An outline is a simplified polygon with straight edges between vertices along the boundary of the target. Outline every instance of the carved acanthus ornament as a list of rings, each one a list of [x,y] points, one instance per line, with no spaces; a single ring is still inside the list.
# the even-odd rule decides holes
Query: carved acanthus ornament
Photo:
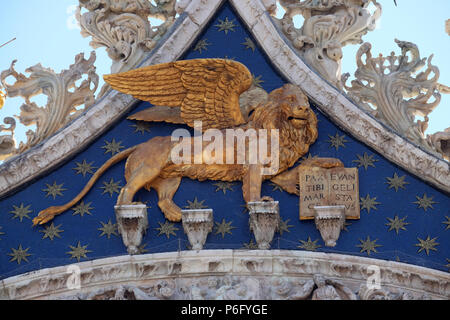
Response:
[[[77,17],[81,27],[81,34],[85,37],[92,37],[90,44],[94,49],[101,47],[105,47],[109,56],[113,61],[111,69],[112,73],[127,71],[136,67],[142,61],[146,54],[154,48],[159,40],[166,32],[174,22],[176,13],[175,8],[176,0],[156,0],[154,6],[150,0],[80,0],[80,11]],[[152,26],[148,18],[155,18],[164,21],[160,26]],[[89,12],[80,13],[84,7]]]
[[[10,135],[0,137],[0,159],[4,159],[10,156],[22,153],[46,139],[77,117],[95,102],[94,94],[97,89],[99,79],[94,64],[96,57],[95,52],[92,52],[89,59],[85,59],[82,53],[75,57],[75,63],[65,70],[58,74],[51,69],[43,67],[39,64],[27,69],[26,72],[30,74],[29,78],[13,69],[16,61],[12,62],[10,69],[3,71],[0,76],[1,81],[9,97],[24,97],[25,103],[20,107],[21,113],[17,117],[24,126],[36,125],[36,131],[29,130],[26,134],[27,138],[26,143],[21,142],[17,149],[13,138],[16,121],[12,118],[8,117],[3,120],[9,127],[0,126],[0,131],[11,131]],[[31,98],[42,93],[47,96],[47,104],[43,107],[38,106],[35,102],[30,102]],[[15,78],[15,84],[9,85],[5,80],[10,77]],[[84,75],[88,78],[78,84]]]
[[[441,98],[440,92],[448,94],[448,88],[438,83],[440,73],[438,68],[431,64],[432,57],[421,59],[418,47],[413,43],[395,40],[398,45],[402,50],[402,55],[396,56],[393,51],[390,56],[385,57],[381,55],[377,57],[372,56],[370,43],[364,43],[357,52],[357,64],[358,68],[355,74],[355,80],[351,81],[351,86],[344,86],[350,96],[366,111],[414,143],[423,147],[433,153],[441,152],[449,148],[441,144],[442,135],[425,137],[425,132],[428,126],[428,115],[439,105]],[[344,74],[343,83],[348,79],[349,74]],[[424,117],[424,120],[416,120],[416,116]],[[363,58],[364,54],[366,56],[364,64]],[[426,66],[425,70],[421,70]]]
[[[400,263],[337,254],[297,251],[272,250],[268,251],[248,250],[206,250],[194,251],[169,252],[149,255],[121,256],[79,263],[79,283],[82,290],[72,290],[67,284],[78,275],[68,272],[67,266],[45,269],[2,280],[0,287],[0,299],[15,299],[19,300],[40,299],[126,300],[267,300],[417,300],[429,299],[444,300],[450,297],[450,285],[448,273]],[[374,265],[379,267],[379,277],[368,281],[373,272]]]
[[[280,5],[287,11],[281,20],[274,19],[281,29],[285,36],[289,39],[308,65],[316,70],[326,79],[338,88],[342,87],[341,81],[342,47],[351,44],[362,44],[362,36],[375,29],[376,23],[382,12],[381,5],[375,0],[319,0],[306,0],[302,1],[296,0],[279,0]],[[294,17],[300,14],[304,17],[304,25],[300,28],[296,28],[294,24]],[[372,15],[368,8],[372,2],[376,8]]]

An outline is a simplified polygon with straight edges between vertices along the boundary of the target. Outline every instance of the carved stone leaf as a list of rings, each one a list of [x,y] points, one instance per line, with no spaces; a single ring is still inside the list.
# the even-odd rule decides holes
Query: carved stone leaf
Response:
[[[431,64],[432,56],[427,59],[421,59],[418,47],[410,42],[395,40],[403,52],[397,56],[393,53],[388,57],[381,56],[373,57],[371,53],[371,45],[365,42],[357,52],[357,69],[355,73],[355,80],[351,81],[351,86],[344,86],[350,96],[356,101],[367,111],[400,134],[416,144],[421,145],[429,151],[436,154],[439,150],[437,142],[431,141],[432,138],[426,139],[424,133],[428,126],[428,115],[439,105],[441,97],[439,88],[444,87],[438,83],[440,73],[438,68]],[[342,79],[344,84],[350,75],[345,74]],[[416,116],[424,117],[424,120],[416,120]]]
[[[80,24],[82,36],[92,38],[90,45],[94,48],[105,47],[109,56],[113,61],[111,69],[112,73],[116,73],[130,70],[136,67],[149,50],[153,49],[158,41],[166,32],[173,23],[175,19],[175,0],[161,0],[155,1],[156,5],[148,0],[106,0],[102,1],[94,0],[80,0],[80,9],[84,8],[89,11],[81,14],[81,10],[76,16]],[[158,26],[152,26],[148,19],[151,17],[163,20],[162,24]]]
[[[381,5],[375,0],[365,1],[361,0],[353,1],[338,0],[330,1],[323,1],[307,0],[303,1],[279,0],[280,4],[286,11],[283,18],[275,21],[305,60],[307,63],[338,88],[342,87],[340,80],[341,74],[342,47],[351,44],[358,44],[362,42],[362,36],[375,29],[376,23],[382,12]],[[294,24],[294,17],[300,13],[305,19],[302,28],[296,28]],[[372,15],[367,8],[372,2],[377,8]]]
[[[84,59],[84,54],[80,54],[75,57],[75,63],[57,75],[52,69],[46,68],[39,64],[29,68],[25,71],[30,74],[29,78],[22,74],[17,73],[14,68],[16,61],[13,61],[10,68],[2,72],[0,76],[1,81],[6,90],[9,97],[24,97],[25,103],[20,107],[21,113],[17,118],[24,126],[36,125],[36,131],[29,130],[26,134],[27,138],[26,143],[21,143],[18,149],[11,149],[9,155],[21,153],[36,145],[52,135],[61,128],[86,109],[92,105],[95,100],[94,95],[97,89],[99,78],[95,71],[94,63],[96,59],[95,52],[92,52],[88,60]],[[42,108],[35,103],[30,101],[31,98],[42,93],[47,96],[47,104]],[[15,78],[15,83],[11,85],[7,84],[5,80],[10,77]],[[76,82],[81,79],[84,74],[87,75],[87,80],[82,81],[78,87]],[[84,104],[83,108],[75,109]],[[6,131],[3,127],[0,131]]]

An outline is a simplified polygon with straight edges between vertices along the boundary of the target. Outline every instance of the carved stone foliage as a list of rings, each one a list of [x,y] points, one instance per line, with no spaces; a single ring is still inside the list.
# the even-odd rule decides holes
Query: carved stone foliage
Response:
[[[9,127],[0,126],[0,131],[11,131],[10,135],[0,137],[0,159],[23,152],[45,140],[78,116],[95,102],[94,94],[97,89],[99,79],[94,64],[96,57],[95,52],[92,52],[89,59],[85,59],[82,53],[75,57],[75,63],[65,70],[58,74],[51,69],[43,67],[39,64],[27,69],[26,72],[30,74],[29,78],[13,69],[16,61],[12,62],[10,69],[3,71],[0,76],[1,81],[9,97],[23,97],[26,101],[20,108],[21,112],[17,119],[25,126],[36,125],[36,131],[29,130],[26,134],[27,138],[26,143],[22,143],[16,148],[13,138],[16,123],[14,119],[9,117],[3,120]],[[35,102],[30,102],[31,98],[40,94],[47,96],[47,104],[43,107],[38,106]],[[12,76],[15,80],[14,84],[10,85],[5,80]],[[84,74],[86,79],[77,84],[82,79]]]
[[[444,159],[450,161],[450,128],[448,128],[443,131],[435,133],[431,135],[427,135],[427,141],[430,145],[434,147],[434,149],[442,155]]]
[[[442,135],[426,138],[424,133],[428,126],[428,115],[439,105],[441,98],[440,92],[446,92],[445,87],[437,82],[440,75],[439,69],[431,63],[433,56],[421,59],[418,47],[410,42],[395,40],[402,51],[401,55],[396,56],[393,51],[390,56],[385,57],[381,55],[377,57],[372,56],[370,43],[366,43],[362,45],[357,54],[357,64],[358,68],[355,74],[355,80],[351,81],[351,86],[344,86],[350,96],[365,110],[414,143],[422,146],[431,152],[442,152],[448,148],[440,142],[446,138]],[[349,74],[344,74],[343,79],[344,84],[348,78]],[[416,120],[416,116],[424,117],[424,120]],[[365,55],[365,62],[362,60]]]
[[[143,59],[147,53],[155,47],[158,41],[166,32],[175,20],[176,13],[175,8],[176,0],[158,0],[154,1],[155,5],[149,0],[80,0],[80,9],[87,9],[86,13],[79,13],[77,17],[81,27],[81,34],[85,37],[92,37],[91,46],[94,48],[105,47],[109,56],[113,61],[111,72],[114,73],[125,71],[135,68]],[[150,23],[149,18],[154,18],[162,20],[162,24],[158,26],[154,26]]]
[[[381,5],[375,0],[318,0],[279,0],[280,5],[287,11],[281,20],[275,19],[285,36],[289,39],[308,65],[316,70],[326,79],[338,88],[342,87],[340,80],[341,76],[342,47],[351,44],[357,44],[362,43],[362,36],[375,29],[376,23],[382,12]],[[300,14],[304,17],[304,25],[300,28],[296,28],[294,24],[294,17]],[[368,8],[372,2],[376,8],[372,15]]]
[[[397,300],[432,299],[448,299],[450,295],[450,283],[448,273],[395,262],[335,254],[274,250],[269,251],[251,250],[203,250],[129,256],[122,256],[78,263],[77,267],[78,273],[74,273],[70,266],[64,266],[42,270],[2,280],[0,288],[0,299],[86,299],[99,300],[120,299],[153,300],[157,299],[230,300],[368,300],[382,299]],[[372,280],[374,267],[378,269],[378,278]],[[79,288],[73,289],[71,283],[79,283]]]
[[[123,285],[111,286],[81,293],[56,297],[60,300],[262,300],[386,300],[427,300],[432,298],[426,294],[416,296],[403,290],[369,289],[365,284],[361,285],[360,291],[355,292],[340,281],[327,278],[320,274],[316,274],[310,279],[298,279],[291,277],[270,277],[264,278],[233,276],[214,276],[190,279],[170,279],[158,280],[146,285]]]
[[[269,277],[263,278],[235,276],[214,276],[190,279],[166,279],[154,281],[146,285],[119,285],[106,287],[86,292],[56,297],[60,300],[262,300],[386,300],[427,300],[432,298],[427,294],[415,295],[403,290],[369,289],[366,284],[361,285],[360,291],[355,292],[340,281],[325,277],[320,274],[316,274],[310,279],[298,279],[291,277]]]

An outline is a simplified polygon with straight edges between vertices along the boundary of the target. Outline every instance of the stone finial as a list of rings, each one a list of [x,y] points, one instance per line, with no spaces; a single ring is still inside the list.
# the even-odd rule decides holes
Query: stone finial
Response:
[[[275,201],[262,201],[258,202],[250,202],[246,205],[249,211],[250,219],[250,229],[254,234],[257,243],[260,250],[266,250],[270,249],[270,245],[273,239],[274,233],[278,230],[279,226],[280,219],[279,210],[279,202]]]
[[[213,209],[194,209],[192,210],[182,210],[182,222],[184,230],[187,235],[192,248],[192,250],[202,250],[207,238],[208,234],[212,231],[213,227]]]
[[[282,19],[274,18],[279,27],[308,65],[320,73],[322,77],[329,81],[338,88],[342,87],[340,80],[343,53],[342,49],[345,45],[362,43],[362,36],[375,29],[377,20],[381,17],[382,9],[380,4],[375,0],[355,0],[351,1],[343,0],[325,1],[307,0],[303,1],[281,0],[279,2],[286,12]],[[303,27],[297,28],[294,21],[297,15],[302,15],[304,19]],[[368,8],[372,2],[376,9],[372,14]]]
[[[425,133],[428,126],[429,115],[439,104],[441,100],[441,93],[450,93],[448,87],[438,83],[440,75],[439,68],[431,63],[433,56],[421,59],[418,47],[414,43],[395,40],[402,51],[401,55],[396,56],[394,52],[385,57],[381,55],[376,57],[372,56],[370,43],[364,43],[357,52],[357,62],[358,68],[355,73],[355,80],[351,81],[351,86],[345,86],[349,96],[359,104],[362,108],[401,135],[416,144],[437,155],[442,152],[440,142],[442,137],[426,138]],[[344,74],[343,83],[348,79],[349,74]],[[423,120],[416,119],[417,116],[423,118]]]
[[[75,56],[75,63],[57,75],[52,69],[46,68],[38,64],[25,70],[30,73],[29,77],[18,73],[14,68],[16,61],[13,61],[9,69],[1,72],[0,79],[8,97],[22,97],[26,101],[20,108],[21,112],[18,118],[21,124],[27,126],[36,125],[35,131],[30,130],[26,133],[27,139],[26,143],[21,142],[18,149],[9,137],[0,136],[0,141],[5,139],[9,141],[10,148],[6,151],[4,143],[1,148],[2,159],[11,156],[22,153],[43,141],[55,133],[77,117],[87,109],[93,105],[99,80],[94,64],[96,60],[96,55],[94,50],[87,61],[82,53]],[[42,107],[30,101],[32,97],[41,93],[47,96],[47,104]],[[4,122],[12,126],[7,129],[0,127],[0,131],[9,130],[14,136],[15,121],[13,126],[10,119],[5,118]],[[11,76],[16,81],[10,85],[5,80]],[[83,75],[88,77],[77,86],[77,81],[82,79]]]
[[[448,19],[447,21],[446,19],[445,29],[448,35],[450,35],[450,19]]]
[[[125,205],[115,206],[116,219],[118,226],[118,230],[122,237],[123,242],[127,248],[128,254],[133,255],[138,254],[138,248],[142,241],[142,239],[148,227],[147,206],[143,204],[137,204],[133,205]]]
[[[116,73],[130,70],[136,67],[148,53],[155,47],[157,43],[174,22],[176,13],[175,8],[176,0],[156,0],[155,2],[138,0],[79,0],[81,8],[88,10],[82,14],[79,11],[77,18],[80,24],[82,36],[92,38],[90,45],[95,49],[101,47],[105,47],[109,56],[113,61],[111,69],[111,73]],[[163,21],[162,25],[155,26],[150,23],[149,18],[156,18]]]
[[[345,206],[314,206],[315,216],[315,223],[318,230],[319,230],[323,240],[324,240],[326,246],[331,247],[335,247],[341,231],[343,229],[345,221]]]

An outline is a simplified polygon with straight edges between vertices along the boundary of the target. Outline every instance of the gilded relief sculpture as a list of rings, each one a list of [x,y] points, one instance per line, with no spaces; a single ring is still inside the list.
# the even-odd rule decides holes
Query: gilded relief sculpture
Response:
[[[288,192],[298,195],[298,168],[302,166],[337,167],[343,166],[339,160],[314,158],[305,161],[300,166],[288,171],[301,157],[307,153],[311,144],[315,142],[318,136],[316,116],[310,107],[306,95],[296,86],[288,84],[272,92],[256,105],[243,107],[239,100],[252,92],[252,75],[243,64],[231,60],[217,59],[199,59],[167,63],[141,68],[123,73],[104,76],[105,80],[113,88],[141,100],[150,102],[156,106],[132,115],[129,119],[144,121],[161,121],[187,125],[194,128],[200,120],[202,124],[201,131],[220,133],[225,137],[229,129],[256,130],[265,129],[271,142],[273,128],[279,136],[279,156],[275,163],[276,170],[272,172],[263,170],[275,164],[261,161],[254,163],[248,162],[248,156],[243,164],[236,161],[241,150],[227,141],[214,141],[215,146],[223,146],[222,154],[217,153],[217,148],[208,154],[209,143],[204,140],[199,144],[204,148],[200,154],[194,150],[183,148],[183,156],[189,154],[188,161],[180,163],[174,160],[174,150],[181,150],[181,145],[187,142],[195,147],[196,136],[174,142],[173,137],[155,137],[146,142],[123,151],[109,159],[94,175],[78,196],[65,205],[44,209],[33,221],[34,225],[43,225],[79,202],[88,192],[103,173],[114,164],[126,159],[125,174],[127,184],[122,189],[117,201],[117,206],[137,204],[132,198],[140,188],[155,189],[159,198],[158,205],[168,220],[178,222],[182,218],[181,209],[171,200],[179,187],[182,177],[187,177],[201,181],[212,180],[228,182],[243,181],[243,196],[246,203],[271,199],[261,196],[261,185],[264,180],[270,179]],[[249,154],[249,143],[245,143],[244,153]],[[226,160],[229,155],[234,159],[233,164]],[[269,145],[267,154],[274,155]]]
[[[2,109],[5,103],[6,96],[3,92],[3,91],[0,90],[0,109]]]

